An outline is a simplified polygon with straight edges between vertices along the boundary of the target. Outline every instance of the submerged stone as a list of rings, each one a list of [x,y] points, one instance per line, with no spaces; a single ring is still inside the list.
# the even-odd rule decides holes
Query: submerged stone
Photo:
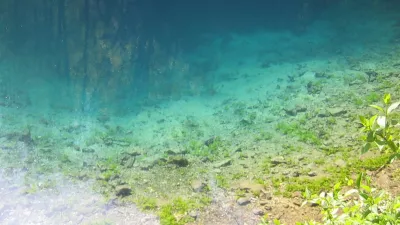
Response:
[[[125,185],[119,185],[121,186],[117,186],[116,189],[116,195],[122,197],[128,196],[131,195],[132,191],[132,190],[129,186]]]
[[[245,197],[242,197],[237,200],[238,205],[244,206],[245,205],[249,204],[251,202],[249,198]]]
[[[286,163],[285,158],[282,156],[276,156],[275,158],[274,156],[271,160],[271,162],[272,166],[276,166],[277,165]]]
[[[200,180],[195,180],[191,182],[191,186],[193,191],[196,192],[202,192],[206,186],[206,184]]]
[[[171,156],[173,157],[169,157],[168,162],[167,160],[168,164],[173,164],[179,167],[185,167],[189,165],[189,161],[185,158],[181,156]]]
[[[347,110],[342,108],[337,107],[335,108],[331,108],[326,110],[328,111],[330,115],[335,116],[339,116],[344,114],[347,113]]]
[[[231,165],[232,161],[231,159],[227,159],[222,161],[221,161],[215,164],[214,167],[216,168],[225,167]]]

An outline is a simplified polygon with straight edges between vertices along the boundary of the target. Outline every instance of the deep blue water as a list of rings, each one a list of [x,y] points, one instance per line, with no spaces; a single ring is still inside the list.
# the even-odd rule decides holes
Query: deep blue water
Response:
[[[223,81],[222,76],[218,71],[222,63],[234,59],[228,58],[215,59],[215,54],[219,54],[232,50],[241,51],[245,54],[259,55],[268,54],[267,41],[260,46],[260,52],[255,49],[250,52],[243,47],[234,43],[234,36],[248,37],[248,42],[252,41],[250,36],[255,33],[289,33],[292,40],[307,37],[310,43],[324,42],[325,51],[316,53],[304,52],[307,42],[300,42],[294,45],[287,46],[288,39],[282,39],[279,44],[274,43],[274,50],[282,53],[272,59],[273,63],[300,63],[310,59],[321,59],[346,53],[346,46],[367,44],[380,41],[383,34],[375,33],[373,27],[362,25],[374,22],[378,29],[382,26],[389,27],[388,23],[395,24],[398,19],[397,11],[399,7],[395,1],[334,1],[322,0],[296,1],[256,0],[248,2],[240,1],[185,1],[181,0],[167,1],[106,1],[102,0],[72,1],[58,0],[39,3],[4,1],[1,8],[2,48],[1,65],[7,73],[2,73],[4,88],[13,89],[17,92],[21,89],[29,89],[31,79],[41,79],[46,81],[45,87],[57,85],[57,91],[51,89],[47,95],[48,101],[54,105],[62,103],[72,111],[97,111],[106,106],[125,108],[127,104],[133,106],[127,111],[133,111],[143,105],[155,104],[166,99],[175,99],[189,95],[190,82],[195,79],[201,79],[205,84]],[[209,49],[209,53],[199,53],[199,48],[217,43],[213,49]],[[35,104],[32,100],[20,104],[26,105]],[[291,47],[293,54],[286,53],[287,47]],[[11,92],[3,92],[3,96],[16,94]],[[11,67],[18,68],[15,72]]]

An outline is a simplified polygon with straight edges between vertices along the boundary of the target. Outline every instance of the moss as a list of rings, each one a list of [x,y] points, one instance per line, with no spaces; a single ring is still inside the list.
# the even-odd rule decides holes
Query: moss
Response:
[[[162,207],[159,213],[160,221],[161,225],[182,225],[185,223],[179,223],[175,217],[173,213],[173,209],[171,205],[167,205]]]
[[[268,132],[263,131],[262,130],[256,138],[255,136],[255,140],[258,141],[264,140],[268,141],[266,140],[271,140],[273,138],[273,134]]]
[[[162,206],[159,212],[160,222],[163,225],[183,225],[193,221],[194,219],[188,215],[190,211],[203,208],[211,203],[211,199],[205,196],[200,197],[192,200],[187,200],[179,197],[173,200],[172,203]]]
[[[234,180],[237,180],[241,178],[246,177],[248,174],[245,172],[237,172],[239,173],[235,173],[232,175],[232,179]]]
[[[336,125],[337,123],[337,121],[335,117],[331,116],[326,120],[328,121],[326,121],[328,125]]]
[[[364,170],[376,170],[386,164],[389,158],[389,154],[386,154],[375,157],[369,158],[365,160],[354,160],[348,161],[348,167],[342,168],[332,165],[325,168],[325,172],[329,174],[325,177],[317,178],[290,178],[285,181],[282,177],[273,178],[272,183],[275,188],[279,188],[281,185],[284,186],[284,190],[281,190],[279,193],[285,196],[290,196],[292,192],[299,191],[303,192],[307,189],[313,193],[318,193],[322,191],[326,191],[332,189],[334,184],[340,182],[344,183],[348,177],[350,177],[352,173],[357,173]]]
[[[157,200],[154,198],[145,197],[141,197],[134,201],[139,208],[139,209],[144,210],[153,210],[157,209]]]
[[[247,192],[245,191],[247,190],[240,189],[236,189],[235,192],[235,198],[238,199],[242,197],[245,197]]]
[[[318,193],[321,191],[326,191],[330,190],[333,186],[333,185],[339,181],[343,180],[346,178],[334,177],[322,177],[320,178],[315,179],[307,178],[291,178],[287,183],[285,186],[285,192],[292,193],[296,191],[300,191],[303,192],[307,189],[312,193]]]
[[[218,187],[223,188],[225,189],[229,187],[228,181],[226,177],[220,174],[219,174],[215,176],[216,180],[216,183]]]
[[[317,134],[305,126],[300,124],[300,123],[295,122],[291,123],[285,123],[281,122],[276,125],[276,130],[282,133],[283,134],[291,136],[297,138],[301,141],[307,143],[316,145],[320,145],[321,141]]]
[[[325,164],[325,159],[323,158],[318,158],[320,159],[317,159],[313,162],[317,165],[321,165]]]
[[[365,159],[366,160],[361,160],[357,159],[357,160],[350,161],[350,163],[354,169],[355,170],[366,170],[373,171],[378,169],[387,164],[390,156],[389,154],[383,154],[378,156]]]
[[[380,101],[381,97],[381,95],[375,92],[372,92],[366,96],[365,99],[366,103],[369,105],[374,103]]]

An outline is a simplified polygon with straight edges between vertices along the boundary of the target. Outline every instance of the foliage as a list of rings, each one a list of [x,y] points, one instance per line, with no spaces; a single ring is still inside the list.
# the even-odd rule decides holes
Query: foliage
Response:
[[[370,105],[374,108],[379,111],[379,113],[369,118],[363,117],[365,116],[360,116],[360,120],[363,127],[362,131],[366,133],[366,137],[364,139],[366,143],[362,149],[362,153],[369,151],[375,144],[380,151],[389,151],[391,155],[390,155],[388,163],[392,162],[395,159],[400,157],[400,153],[399,142],[395,139],[398,138],[399,133],[397,121],[394,120],[393,117],[394,110],[400,105],[400,100],[399,102],[391,103],[391,94],[384,94],[383,100],[384,106]]]
[[[332,192],[322,192],[318,195],[312,194],[307,188],[303,195],[306,201],[304,201],[302,206],[309,204],[315,204],[319,206],[323,215],[322,223],[314,221],[300,222],[295,223],[298,225],[356,225],[372,224],[393,225],[400,223],[400,197],[398,196],[394,198],[384,191],[379,191],[371,186],[370,182],[370,178],[361,173],[355,182],[351,179],[347,181],[347,186],[354,186],[349,190],[345,191],[345,189],[340,182],[335,184]],[[282,224],[279,220],[276,219],[270,222],[263,218],[259,225],[276,224]]]
[[[328,193],[322,192],[318,195],[312,195],[307,189],[303,196],[307,199],[303,204],[310,203],[319,205],[324,216],[323,220],[323,224],[336,224],[334,225],[349,224],[396,224],[400,224],[400,197],[393,198],[387,193],[384,191],[379,191],[370,186],[370,178],[361,173],[355,182],[352,180],[348,180],[348,185],[355,187],[345,192],[340,182],[334,186],[333,191]],[[316,225],[321,223],[313,221],[302,223],[298,224],[309,225]]]

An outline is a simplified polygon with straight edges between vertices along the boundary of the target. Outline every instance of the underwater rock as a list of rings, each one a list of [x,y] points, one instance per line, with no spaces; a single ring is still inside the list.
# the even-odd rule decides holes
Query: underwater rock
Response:
[[[271,162],[272,166],[276,166],[277,165],[286,163],[286,162],[283,156],[277,156],[273,158],[272,157]]]
[[[171,158],[170,156],[167,162],[169,164],[173,164],[179,167],[185,167],[189,165],[189,161],[185,158],[181,156],[172,156]]]
[[[126,167],[128,168],[132,168],[135,162],[136,161],[134,157],[125,157],[121,159],[120,163],[121,165]]]
[[[296,105],[296,109],[295,107],[297,113],[306,112],[307,111],[307,107],[303,105]]]
[[[212,136],[211,138],[207,139],[204,143],[207,147],[213,144],[217,138],[216,136]]]
[[[239,183],[239,187],[241,190],[245,190],[247,192],[255,194],[255,193],[259,193],[259,194],[263,191],[264,187],[265,186],[261,184],[253,183],[253,182],[249,180],[246,180]]]
[[[284,176],[288,176],[290,173],[291,172],[286,170],[282,172],[283,177]]]
[[[292,109],[284,109],[285,113],[290,116],[295,116],[297,114],[297,110],[296,112],[295,108],[290,108]]]
[[[237,200],[237,204],[243,206],[249,204],[251,202],[249,198],[245,197],[242,197]]]
[[[267,200],[272,200],[273,195],[272,194],[271,192],[266,192],[264,189],[263,192],[262,197],[266,199]]]
[[[314,171],[312,171],[307,174],[307,175],[311,177],[317,176],[317,173]]]
[[[221,161],[215,164],[214,167],[215,168],[225,167],[230,165],[232,164],[232,160],[231,159],[228,159]]]
[[[328,111],[330,115],[335,116],[339,116],[347,113],[347,110],[339,107],[334,107],[336,108],[330,108],[326,110]]]
[[[263,209],[258,208],[254,208],[252,211],[254,215],[261,216],[263,216],[265,213]]]
[[[318,112],[317,116],[322,118],[325,117],[329,117],[330,116],[329,112],[325,109],[322,109],[322,110]]]
[[[202,192],[206,186],[206,184],[200,180],[195,180],[191,182],[191,187],[194,192]]]
[[[132,168],[136,160],[136,156],[140,156],[141,154],[140,152],[132,150],[132,151],[123,152],[121,155],[120,164],[128,168]]]
[[[92,153],[96,151],[92,148],[82,148],[81,152],[82,151],[84,153]]]
[[[293,177],[299,177],[300,175],[301,174],[297,171],[294,171],[292,174]]]
[[[142,154],[142,153],[138,151],[134,150],[130,150],[132,151],[127,151],[126,154],[127,154],[134,157],[137,156],[143,155]]]
[[[333,77],[333,74],[328,73],[324,72],[316,72],[315,75],[316,78],[326,78],[328,79]]]
[[[367,74],[368,78],[368,82],[372,82],[375,81],[378,76],[378,73],[375,71],[366,71],[365,73]]]
[[[164,152],[165,153],[168,155],[176,155],[179,153],[175,151],[174,151],[170,149]]]
[[[320,83],[309,81],[311,82],[308,82],[306,87],[308,94],[319,94],[322,90],[322,84]]]
[[[110,121],[110,116],[107,114],[102,114],[97,116],[97,120],[101,123],[105,123],[109,121]]]
[[[343,159],[337,159],[334,163],[335,165],[341,168],[345,167],[347,164]]]
[[[308,111],[306,110],[308,109],[304,106],[300,105],[296,105],[296,106],[290,108],[284,109],[285,113],[290,116],[295,116],[299,113]]]
[[[30,145],[34,143],[33,139],[32,138],[30,129],[29,129],[25,131],[20,135],[20,136],[18,140],[25,143],[25,144]]]
[[[264,208],[265,210],[270,211],[272,210],[272,207],[269,205],[265,205]]]
[[[127,185],[121,185],[116,187],[116,195],[120,197],[125,197],[131,195],[132,191],[132,189]]]
[[[199,214],[199,212],[197,211],[190,211],[188,215],[194,219],[195,220],[198,218]]]
[[[266,200],[261,200],[259,203],[259,205],[263,206],[268,204],[270,202]]]

